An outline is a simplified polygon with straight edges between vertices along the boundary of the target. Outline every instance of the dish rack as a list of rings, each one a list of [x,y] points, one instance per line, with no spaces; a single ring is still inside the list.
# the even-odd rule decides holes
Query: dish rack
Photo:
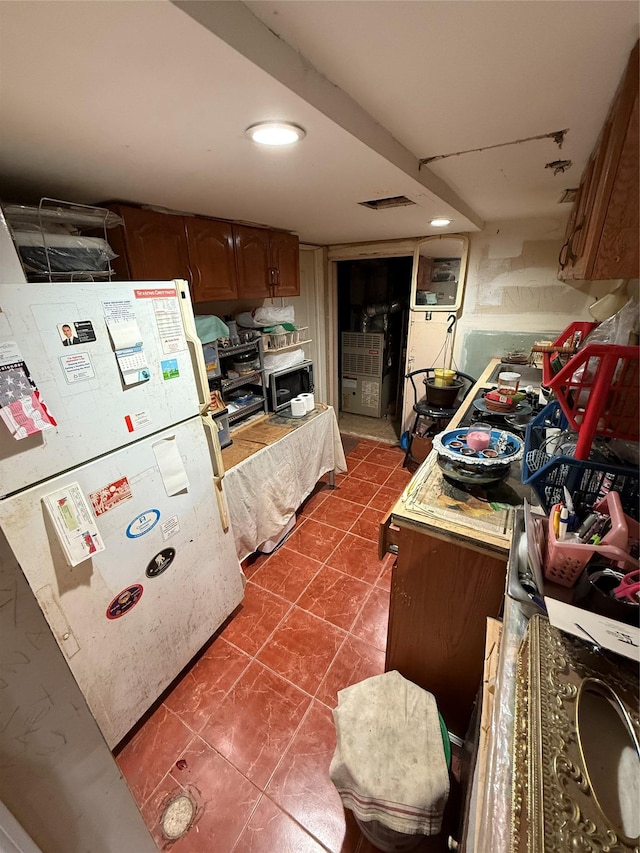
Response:
[[[572,587],[593,556],[602,556],[616,563],[622,570],[627,571],[637,567],[638,561],[630,555],[629,550],[638,543],[640,536],[640,525],[635,521],[623,513],[619,495],[615,492],[609,492],[605,499],[597,504],[594,509],[610,516],[612,523],[611,529],[603,538],[601,544],[597,545],[557,539],[554,530],[552,521],[553,511],[550,515],[547,527],[547,544],[544,571],[545,578],[565,587]]]
[[[568,489],[575,501],[581,501],[585,509],[590,509],[610,491],[618,491],[624,512],[634,518],[638,519],[638,507],[640,474],[636,468],[600,459],[580,460],[571,455],[555,454],[555,440],[548,438],[547,430],[567,431],[569,424],[567,418],[561,409],[558,401],[552,401],[529,423],[526,430],[524,456],[522,462],[522,483],[532,486],[546,513],[550,513],[554,506],[564,501],[564,486]]]
[[[586,344],[554,375],[552,368],[552,353],[544,353],[543,370],[543,384],[552,389],[571,428],[579,434],[574,458],[581,460],[588,460],[594,436],[601,436],[636,441],[640,438],[639,399],[640,376],[639,371],[640,347],[602,344],[588,344],[588,337]],[[572,339],[577,332],[584,338],[597,325],[592,323],[572,323],[554,342],[554,346],[561,347],[564,341]]]
[[[292,347],[298,344],[305,343],[309,340],[308,336],[309,326],[297,327],[292,331],[284,331],[280,333],[275,333],[263,334],[264,351],[274,351]]]

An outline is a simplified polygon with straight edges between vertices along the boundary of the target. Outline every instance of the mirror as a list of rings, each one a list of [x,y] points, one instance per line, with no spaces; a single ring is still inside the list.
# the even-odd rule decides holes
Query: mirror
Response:
[[[585,773],[593,795],[601,811],[615,832],[629,843],[635,845],[640,837],[640,812],[637,806],[640,799],[640,751],[631,720],[615,692],[605,683],[595,678],[585,678],[580,685],[576,705],[576,718],[578,738]]]
[[[459,309],[462,303],[466,274],[469,239],[464,235],[452,234],[428,237],[418,242],[414,252],[411,289],[411,309],[415,311],[450,311]]]

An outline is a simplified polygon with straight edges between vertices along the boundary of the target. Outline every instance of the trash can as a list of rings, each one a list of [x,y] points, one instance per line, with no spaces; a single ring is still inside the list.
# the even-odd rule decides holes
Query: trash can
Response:
[[[426,835],[435,835],[441,831],[443,814],[449,792],[450,745],[446,727],[439,714],[434,696],[406,679],[395,670],[363,681],[338,693],[338,706],[333,712],[337,735],[337,744],[330,768],[330,776],[346,808],[351,810],[362,832],[369,841],[385,853],[398,853],[415,849]]]

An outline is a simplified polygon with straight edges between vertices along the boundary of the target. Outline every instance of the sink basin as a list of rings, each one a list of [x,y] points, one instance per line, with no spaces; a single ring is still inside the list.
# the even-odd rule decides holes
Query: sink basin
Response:
[[[530,385],[535,388],[539,388],[542,381],[542,369],[527,365],[511,364],[502,363],[496,366],[490,376],[488,382],[498,383],[498,375],[503,372],[516,372],[521,375],[520,384],[520,389]]]

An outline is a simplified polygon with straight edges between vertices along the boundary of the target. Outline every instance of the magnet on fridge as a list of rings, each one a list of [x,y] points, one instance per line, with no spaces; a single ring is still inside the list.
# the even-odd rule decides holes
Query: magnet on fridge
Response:
[[[170,566],[174,559],[177,551],[173,548],[166,548],[154,556],[147,566],[145,573],[147,577],[152,578],[158,577],[160,575]]]
[[[117,595],[110,603],[106,611],[106,617],[111,620],[118,619],[134,607],[140,599],[143,593],[143,586],[139,584],[133,584]]]

